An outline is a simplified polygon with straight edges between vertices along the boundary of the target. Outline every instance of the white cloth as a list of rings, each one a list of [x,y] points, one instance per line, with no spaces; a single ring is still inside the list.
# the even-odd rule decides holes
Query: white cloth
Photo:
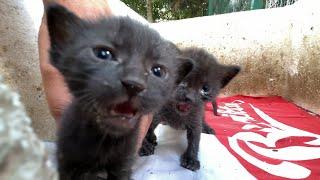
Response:
[[[194,172],[180,166],[180,155],[185,151],[187,144],[186,131],[182,130],[176,130],[164,125],[159,125],[155,131],[158,141],[154,155],[142,157],[138,158],[133,168],[133,174],[132,178],[136,180],[217,180],[221,179],[225,180],[242,179],[240,180],[255,179],[219,141],[214,135],[201,134],[199,153],[199,160],[201,165],[200,170]],[[54,143],[45,143],[49,151],[49,157],[51,162],[55,165],[56,163],[54,156],[56,148]]]
[[[199,160],[201,165],[200,170],[194,172],[180,166],[180,155],[185,151],[187,144],[186,131],[173,129],[168,126],[163,125],[159,125],[155,131],[158,141],[154,155],[143,157],[139,157],[133,168],[134,173],[132,177],[136,180],[211,180],[224,179],[229,180],[242,178],[242,180],[251,179],[255,179],[238,161],[219,141],[214,135],[201,134],[201,138],[199,152]]]

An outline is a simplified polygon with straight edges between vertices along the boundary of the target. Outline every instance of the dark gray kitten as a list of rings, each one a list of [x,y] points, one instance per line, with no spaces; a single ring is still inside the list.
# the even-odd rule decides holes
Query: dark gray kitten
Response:
[[[192,63],[186,59],[178,58],[179,53],[177,48],[171,43],[162,39],[157,32],[127,17],[117,17],[103,18],[95,22],[82,20],[66,9],[58,5],[51,5],[47,10],[47,21],[51,44],[51,62],[62,74],[69,89],[73,96],[73,101],[64,113],[58,134],[58,150],[57,154],[59,175],[61,180],[72,179],[97,179],[97,172],[107,172],[109,179],[129,179],[131,174],[131,168],[134,158],[140,117],[145,114],[152,113],[160,109],[176,86],[192,68]]]
[[[197,48],[189,48],[182,51],[182,55],[194,60],[194,68],[184,79],[177,88],[174,95],[158,113],[154,117],[153,121],[143,142],[143,144],[139,152],[141,156],[153,154],[156,144],[157,146],[156,138],[154,130],[160,122],[167,124],[176,129],[186,129],[187,131],[188,146],[181,158],[181,166],[194,171],[200,169],[200,163],[198,160],[198,153],[200,137],[201,132],[210,134],[214,134],[214,132],[206,123],[204,119],[204,104],[207,102],[215,102],[215,99],[218,94],[220,89],[224,88],[230,81],[233,78],[237,75],[241,68],[237,66],[230,66],[219,64],[216,60],[216,58],[204,50]]]

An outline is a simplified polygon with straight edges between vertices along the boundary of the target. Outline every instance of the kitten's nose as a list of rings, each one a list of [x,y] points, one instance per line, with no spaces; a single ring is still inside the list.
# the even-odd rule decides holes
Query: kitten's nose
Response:
[[[128,95],[133,96],[137,95],[139,92],[143,91],[146,87],[146,86],[145,82],[141,81],[137,79],[131,78],[126,78],[121,80],[122,85],[125,87],[128,93]]]
[[[191,101],[191,102],[195,101],[194,96],[194,94],[189,92],[190,93],[188,93],[185,95],[186,101]]]

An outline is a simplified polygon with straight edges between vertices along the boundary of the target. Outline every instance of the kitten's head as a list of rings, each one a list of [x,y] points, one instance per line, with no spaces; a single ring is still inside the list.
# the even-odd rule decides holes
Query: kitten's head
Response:
[[[187,75],[177,88],[175,96],[175,101],[176,110],[181,113],[187,113],[192,106],[192,104],[196,105],[201,104],[201,105],[205,102],[215,101],[215,99],[221,89],[225,87],[240,71],[240,67],[231,65],[223,65],[218,63],[215,57],[204,50],[199,48],[188,48],[181,51],[184,56],[190,58],[194,60],[194,67],[192,71]]]
[[[62,73],[69,88],[76,101],[81,102],[88,112],[93,109],[98,115],[97,121],[104,130],[108,129],[110,133],[119,134],[126,132],[135,127],[139,118],[141,115],[154,112],[160,108],[169,97],[175,87],[192,68],[193,64],[188,59],[178,58],[179,51],[174,44],[161,38],[159,34],[147,26],[133,20],[127,17],[113,17],[105,18],[95,21],[86,21],[81,19],[74,14],[59,5],[52,5],[47,10],[47,21],[51,44],[51,63]]]

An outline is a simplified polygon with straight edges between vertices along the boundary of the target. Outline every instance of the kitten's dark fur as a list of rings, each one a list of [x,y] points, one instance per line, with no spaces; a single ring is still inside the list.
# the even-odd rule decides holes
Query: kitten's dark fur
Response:
[[[183,56],[190,58],[194,60],[194,69],[189,73],[178,87],[174,96],[154,117],[153,121],[141,148],[139,152],[141,156],[146,155],[150,155],[154,153],[154,149],[157,144],[154,130],[160,122],[167,124],[177,129],[186,129],[187,131],[188,146],[181,158],[181,166],[194,171],[200,169],[200,163],[198,160],[198,153],[200,137],[201,132],[210,134],[214,134],[214,132],[206,123],[204,119],[204,104],[207,102],[215,102],[215,99],[218,94],[220,89],[224,88],[230,81],[233,78],[237,75],[241,68],[237,66],[230,66],[219,64],[216,60],[216,58],[204,50],[197,48],[189,48],[182,51]]]
[[[176,86],[192,68],[192,63],[184,59],[178,58],[179,53],[177,48],[171,43],[162,39],[157,32],[127,17],[117,17],[103,18],[95,22],[82,20],[72,13],[59,5],[52,5],[47,8],[47,21],[51,44],[51,63],[61,72],[70,91],[74,97],[72,103],[63,114],[58,135],[58,168],[60,179],[97,179],[96,172],[108,172],[108,179],[129,179],[131,174],[131,167],[134,158],[140,117],[145,114],[152,113],[160,109]]]
[[[215,98],[213,101],[212,99],[211,105],[212,103],[213,113],[215,116],[219,116],[218,111],[217,113],[218,107],[216,100]]]

